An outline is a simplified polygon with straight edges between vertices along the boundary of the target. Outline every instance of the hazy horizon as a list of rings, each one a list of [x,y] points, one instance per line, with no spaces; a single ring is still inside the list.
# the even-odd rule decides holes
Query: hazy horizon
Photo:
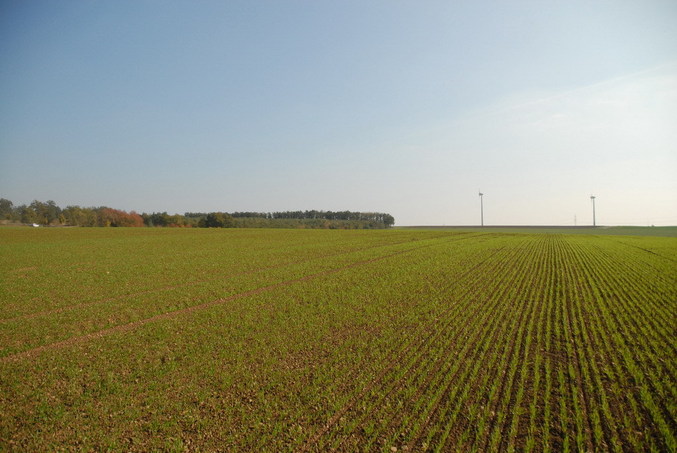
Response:
[[[595,195],[597,225],[677,225],[677,6],[670,1],[537,3],[533,2],[243,2],[27,2],[11,1],[0,6],[0,194],[16,204],[53,200],[59,205],[103,206],[138,212],[282,211],[313,210],[386,212],[394,216],[397,225],[479,225],[479,190],[483,191],[485,225],[591,225],[591,195]]]

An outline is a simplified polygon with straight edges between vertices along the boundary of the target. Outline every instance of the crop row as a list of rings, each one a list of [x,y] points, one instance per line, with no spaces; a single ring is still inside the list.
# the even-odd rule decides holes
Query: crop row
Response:
[[[58,290],[66,300],[53,303],[44,293],[23,308],[11,297],[0,329],[5,355],[0,366],[0,442],[3,450],[76,450],[261,451],[497,451],[614,451],[675,450],[677,392],[675,386],[677,272],[671,262],[676,243],[671,239],[524,234],[433,232],[288,232],[262,231],[156,233],[164,236],[101,237],[101,256],[128,286],[103,302],[101,292],[88,296],[74,283]],[[150,250],[167,263],[148,268],[161,284],[125,271],[126,263],[141,264],[133,249]],[[88,254],[77,248],[90,242],[71,232],[74,242],[42,244],[46,250],[75,250],[69,270]],[[219,256],[202,270],[171,262],[172,256],[193,256],[201,264],[210,248]],[[163,272],[182,274],[176,288],[163,290]],[[2,264],[11,270],[28,258],[14,257]],[[8,283],[9,287],[31,294],[24,283]],[[131,253],[125,258],[114,253],[117,246]],[[52,262],[43,265],[63,277]],[[40,240],[30,246],[39,252]]]

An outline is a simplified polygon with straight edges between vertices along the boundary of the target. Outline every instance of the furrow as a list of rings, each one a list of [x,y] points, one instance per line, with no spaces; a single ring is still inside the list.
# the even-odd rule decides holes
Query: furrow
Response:
[[[578,292],[576,288],[577,283],[571,280],[568,274],[563,282],[566,296],[562,307],[565,339],[568,359],[568,368],[566,376],[571,388],[572,403],[575,415],[576,448],[580,450],[593,451],[590,398],[585,389],[584,363],[581,354],[582,339],[574,318],[574,306],[577,302]],[[558,253],[562,268],[567,269],[568,264],[561,253]]]
[[[437,393],[432,406],[428,408],[422,423],[417,432],[413,433],[409,445],[409,449],[439,443],[442,437],[448,437],[452,429],[457,433],[465,426],[463,421],[456,421],[470,390],[470,384],[480,370],[486,350],[493,346],[496,351],[500,348],[496,345],[500,332],[508,332],[514,323],[515,313],[508,310],[507,317],[504,300],[515,285],[519,276],[518,270],[528,258],[529,253],[520,253],[512,267],[502,263],[500,274],[501,278],[496,281],[492,291],[482,300],[475,302],[483,305],[488,302],[494,304],[497,314],[492,311],[484,310],[485,317],[478,320],[469,319],[468,324],[475,335],[466,341],[462,350],[453,365],[454,373],[449,373]],[[481,330],[474,327],[483,324]],[[471,354],[474,358],[470,359]]]
[[[611,301],[602,294],[606,280],[603,275],[614,275],[613,269],[608,269],[603,266],[596,266],[594,270],[591,265],[587,270],[587,284],[590,289],[592,300],[596,300],[598,305],[603,312],[603,316],[595,317],[601,331],[599,336],[604,343],[608,343],[613,338],[617,339],[616,343],[607,347],[608,353],[617,360],[611,360],[617,376],[628,375],[639,389],[636,401],[641,401],[645,412],[642,418],[646,420],[654,420],[649,425],[658,427],[662,434],[654,433],[653,438],[662,443],[661,437],[665,437],[665,441],[674,443],[675,438],[673,433],[677,430],[673,412],[660,400],[656,401],[651,395],[666,395],[665,400],[669,401],[675,398],[674,388],[670,383],[666,383],[667,388],[663,385],[664,377],[655,375],[651,369],[639,364],[637,360],[637,348],[630,345],[626,331],[628,325],[620,319],[617,308],[618,304],[611,305]],[[643,335],[633,335],[633,343],[644,344]],[[625,363],[624,369],[615,366],[618,362]],[[590,278],[594,278],[596,283],[594,287]],[[595,276],[595,269],[599,269],[599,275]],[[630,354],[631,349],[636,352]],[[642,389],[649,388],[648,392]],[[666,448],[665,444],[660,448]]]
[[[594,351],[599,351],[600,346],[596,338],[598,320],[604,316],[594,309],[594,297],[590,291],[586,291],[586,287],[579,284],[586,278],[580,274],[584,265],[571,254],[571,245],[567,243],[562,246],[562,254],[565,258],[565,262],[569,264],[566,268],[571,287],[577,288],[577,303],[572,305],[582,341],[580,357],[584,362],[581,366],[585,379],[586,386],[591,400],[595,401],[591,408],[590,414],[592,419],[595,448],[607,450],[620,448],[620,436],[611,415],[610,405],[609,401],[610,397],[607,393],[601,381],[601,373],[596,361]]]
[[[533,327],[533,317],[537,304],[532,303],[533,294],[541,288],[538,282],[541,276],[540,268],[547,258],[547,254],[542,252],[543,240],[542,236],[539,240],[534,239],[534,250],[535,258],[530,260],[529,267],[523,271],[529,278],[524,290],[517,293],[515,298],[522,301],[522,319],[518,327],[515,340],[517,344],[515,352],[510,361],[510,371],[509,384],[501,398],[504,406],[496,411],[504,415],[510,410],[512,417],[504,416],[504,420],[493,427],[493,433],[485,438],[491,442],[491,448],[505,449],[510,448],[515,448],[518,424],[522,414],[520,409],[529,369],[528,363],[526,363],[527,353],[531,343],[531,331]],[[500,442],[496,442],[500,431]],[[523,365],[520,369],[519,364]]]
[[[515,444],[522,445],[525,451],[533,451],[538,445],[542,447],[548,444],[549,433],[548,426],[545,422],[549,393],[546,380],[547,361],[544,354],[546,330],[548,326],[548,308],[552,299],[552,266],[553,244],[556,240],[554,236],[548,235],[543,237],[541,248],[542,254],[537,270],[538,278],[531,296],[526,300],[528,304],[533,304],[531,332],[524,358],[529,370],[523,377],[521,385],[524,389],[525,394],[520,405],[519,411],[523,414],[529,414],[519,418],[515,434]]]
[[[655,330],[645,326],[650,323],[651,313],[644,316],[637,316],[637,310],[632,310],[633,307],[646,305],[649,299],[639,288],[633,297],[629,291],[626,297],[622,298],[618,296],[611,298],[606,295],[613,293],[613,288],[626,287],[625,283],[619,282],[615,276],[618,272],[610,261],[604,261],[595,266],[587,265],[588,273],[597,282],[593,290],[598,301],[604,302],[609,319],[613,319],[615,325],[609,328],[610,338],[618,337],[623,347],[631,347],[639,359],[648,356],[651,360],[642,360],[644,372],[651,376],[650,384],[658,387],[662,393],[671,392],[674,400],[675,390],[675,372],[672,361],[663,361],[654,359],[666,355],[665,349],[670,347],[672,342],[670,339],[675,337],[674,326],[672,329],[672,333],[652,341]],[[660,379],[655,374],[655,370],[661,374]],[[596,252],[596,256],[601,254]],[[591,287],[592,282],[588,282]],[[638,356],[637,352],[642,352]],[[666,352],[669,357],[670,352]]]
[[[362,402],[367,394],[374,393],[376,389],[382,387],[386,377],[393,373],[405,371],[416,364],[428,346],[443,330],[437,327],[437,323],[444,322],[449,323],[453,321],[452,313],[463,309],[457,305],[451,305],[429,323],[421,326],[414,332],[406,337],[400,344],[392,349],[397,356],[384,360],[388,365],[366,386],[353,395],[344,406],[340,409],[317,431],[309,438],[301,451],[307,451],[312,445],[316,448],[322,448],[320,442],[326,442],[338,433],[335,432],[337,422],[356,406],[358,401]],[[474,278],[478,271],[484,264],[493,262],[497,254],[504,249],[500,249],[489,257],[466,271],[451,286],[463,285],[473,289],[476,284],[468,284],[465,277],[470,276]],[[330,430],[334,431],[334,435],[327,435]],[[405,342],[409,339],[415,341]]]
[[[406,440],[410,423],[420,417],[421,405],[431,399],[423,397],[426,393],[434,393],[434,389],[446,387],[439,382],[458,382],[458,366],[464,363],[467,349],[454,353],[454,360],[450,363],[448,353],[459,343],[459,339],[463,339],[463,344],[470,348],[473,344],[477,344],[480,338],[490,338],[493,329],[488,329],[487,320],[492,318],[500,304],[485,305],[492,302],[493,297],[477,297],[477,290],[473,295],[460,296],[474,301],[473,305],[463,312],[463,317],[449,327],[441,326],[441,331],[455,334],[450,338],[444,336],[439,338],[428,350],[422,365],[415,367],[416,372],[411,376],[409,380],[400,382],[397,388],[398,392],[395,400],[396,404],[384,404],[380,402],[376,405],[371,413],[365,415],[363,419],[370,418],[378,408],[382,413],[375,418],[388,421],[378,429],[385,437],[392,433],[389,443],[394,444]],[[486,325],[483,331],[475,328],[475,324]],[[453,329],[454,325],[461,325],[460,329]],[[403,393],[402,389],[410,389]],[[369,449],[370,443],[365,446]]]
[[[677,356],[677,349],[673,340],[677,335],[674,319],[677,315],[674,310],[667,310],[657,303],[655,292],[647,290],[645,277],[630,278],[638,273],[637,267],[630,267],[624,261],[613,260],[602,250],[597,250],[595,254],[599,261],[596,266],[588,265],[589,272],[600,280],[599,288],[600,296],[611,297],[616,302],[613,307],[622,309],[621,315],[628,321],[624,325],[623,332],[634,338],[645,338],[646,342],[635,346],[649,347],[654,356],[669,355]],[[671,361],[660,365],[669,376],[668,382],[675,382],[675,371]],[[669,301],[677,300],[677,280],[673,285],[668,286],[673,290],[664,297]],[[662,318],[659,314],[666,314],[670,321],[660,322]],[[668,302],[668,308],[676,304]],[[615,309],[611,313],[615,315],[619,310]],[[665,303],[665,299],[659,299]],[[620,271],[619,267],[625,268]]]
[[[674,319],[677,314],[674,309],[675,305],[672,301],[676,300],[677,279],[673,279],[664,285],[667,291],[659,300],[656,295],[659,288],[655,285],[651,288],[653,297],[646,298],[646,289],[647,274],[640,275],[641,269],[636,265],[630,265],[624,260],[618,259],[609,253],[608,249],[595,246],[595,257],[597,261],[597,270],[591,269],[594,274],[600,275],[600,268],[606,269],[605,275],[613,284],[605,288],[605,294],[625,293],[626,298],[619,298],[619,305],[628,310],[632,301],[631,308],[643,315],[645,323],[633,327],[645,330],[647,336],[660,335],[656,340],[659,345],[670,348],[672,354],[677,355],[677,349],[671,340],[667,342],[676,335]],[[652,278],[659,275],[651,273]],[[636,315],[629,318],[634,321]]]

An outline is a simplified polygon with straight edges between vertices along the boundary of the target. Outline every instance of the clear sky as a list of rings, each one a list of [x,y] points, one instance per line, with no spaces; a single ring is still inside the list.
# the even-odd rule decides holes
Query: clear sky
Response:
[[[379,211],[393,214],[398,225],[479,224],[479,188],[484,192],[485,224],[591,224],[591,193],[597,196],[597,224],[677,225],[677,1],[660,1],[212,1],[31,1],[5,0],[0,3],[0,195],[17,204],[53,200],[59,205],[105,206],[141,212],[321,210]]]

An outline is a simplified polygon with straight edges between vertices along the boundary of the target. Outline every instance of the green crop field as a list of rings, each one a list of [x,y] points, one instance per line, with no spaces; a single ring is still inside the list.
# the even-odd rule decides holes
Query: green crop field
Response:
[[[530,232],[428,230],[337,231],[328,230],[1,228],[0,241],[0,451],[456,451],[675,451],[677,444],[677,238]]]

